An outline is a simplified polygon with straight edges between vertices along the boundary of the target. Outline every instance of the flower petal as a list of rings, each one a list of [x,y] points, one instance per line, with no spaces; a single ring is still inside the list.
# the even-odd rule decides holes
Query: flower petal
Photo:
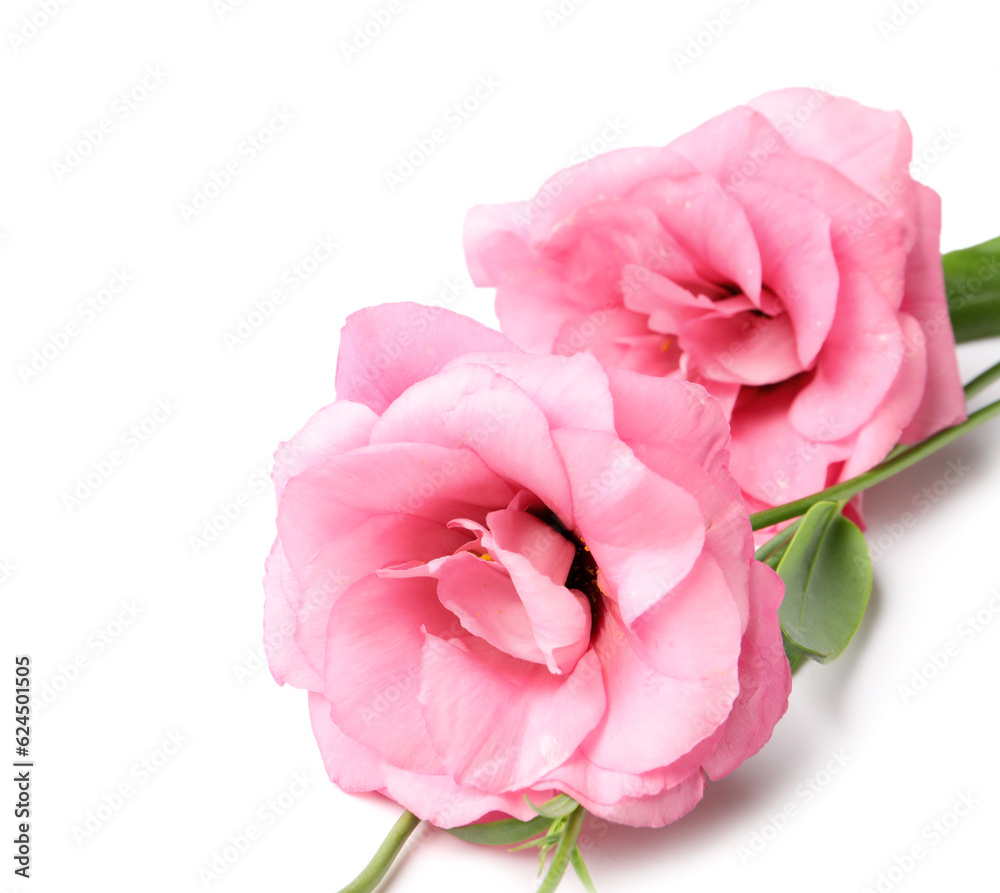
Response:
[[[308,469],[322,464],[331,456],[367,445],[371,430],[378,416],[365,405],[344,400],[339,400],[317,411],[290,441],[281,443],[275,454],[272,475],[279,501],[288,479]]]
[[[850,457],[845,462],[839,478],[846,480],[870,469],[883,460],[899,441],[903,431],[912,419],[921,401],[928,377],[927,351],[919,323],[907,313],[901,313],[899,317],[905,348],[897,375],[883,401],[857,433]]]
[[[439,580],[438,595],[442,605],[457,616],[464,629],[501,651],[520,660],[546,665],[550,656],[543,652],[536,639],[532,622],[515,585],[503,567],[492,561],[485,561],[465,551],[450,557],[441,563],[435,574]]]
[[[896,312],[880,297],[870,277],[855,269],[843,275],[834,323],[818,358],[814,374],[795,398],[790,411],[791,424],[806,437],[815,440],[841,440],[856,431],[872,414],[885,397],[895,377],[902,348],[902,334]],[[835,424],[830,421],[833,412],[836,416]],[[850,400],[843,399],[845,394],[850,394]]]
[[[777,295],[791,320],[795,332],[794,343],[801,368],[808,368],[817,356],[833,324],[839,289],[839,273],[832,246],[830,216],[814,202],[781,187],[750,180],[740,189],[739,198],[760,247],[763,282]]]
[[[575,429],[557,429],[552,436],[564,460],[572,485],[576,531],[588,546],[618,602],[627,625],[651,607],[687,575],[701,551],[705,535],[705,523],[695,499],[683,489],[648,470],[625,443],[609,434]]]
[[[610,806],[582,801],[586,807],[596,815],[616,823],[629,825],[635,827],[662,827],[679,819],[692,810],[700,801],[704,792],[705,780],[702,772],[694,772],[676,785],[654,795],[629,798],[625,798]]]
[[[783,646],[777,611],[784,594],[784,586],[778,575],[761,562],[754,562],[750,572],[751,620],[743,637],[739,663],[740,692],[727,719],[722,739],[703,765],[710,778],[717,779],[727,774],[762,747],[770,737],[774,727],[786,710],[791,686],[791,674]]]
[[[961,423],[966,417],[965,400],[957,363],[954,335],[951,325],[944,285],[939,244],[941,213],[941,198],[927,186],[915,184],[915,201],[918,227],[916,241],[907,259],[906,286],[902,308],[919,322],[926,345],[928,368],[927,384],[921,404],[903,434],[903,443],[916,443],[949,426]]]
[[[530,490],[563,518],[572,518],[572,509],[568,483],[561,459],[551,440],[548,421],[541,409],[509,379],[484,366],[462,363],[412,386],[387,409],[372,430],[371,444],[427,443],[468,451],[476,455],[499,477]],[[501,501],[489,500],[492,508],[509,503],[510,497]],[[456,510],[450,518],[470,516]]]
[[[722,382],[751,385],[767,385],[781,382],[802,372],[803,367],[797,351],[793,323],[789,315],[784,313],[772,318],[746,313],[730,317],[705,316],[684,324],[680,330],[680,343],[697,369],[708,378]]]
[[[576,354],[572,356],[536,356],[519,352],[471,353],[454,362],[486,366],[513,382],[521,390],[542,410],[552,427],[578,427],[614,431],[614,411],[610,397],[607,392],[607,376],[603,367],[593,357],[586,354]]]
[[[870,108],[852,100],[805,88],[790,88],[764,94],[750,102],[750,106],[766,115],[779,128],[793,151],[824,161],[884,203],[886,210],[908,220],[912,215],[912,181],[909,170],[912,151],[912,136],[905,120],[899,112]]]
[[[832,442],[812,440],[801,433],[789,420],[790,410],[802,384],[799,379],[768,389],[744,390],[733,412],[731,421],[733,443],[730,466],[734,476],[744,492],[764,505],[776,505],[810,495],[826,487],[829,467],[847,458],[851,451],[850,443],[833,441],[833,437],[840,429],[840,400],[828,406],[821,420],[826,424],[818,433],[828,433]]]
[[[739,690],[737,671],[741,624],[735,601],[716,562],[703,554],[686,580],[636,622],[631,632],[609,606],[593,642],[604,672],[608,707],[598,726],[583,744],[583,753],[595,764],[615,771],[641,773],[667,766],[686,755],[699,741],[711,736],[724,721]],[[621,729],[642,729],[642,734],[622,735]]]
[[[330,718],[346,735],[361,743],[388,762],[420,773],[443,774],[443,765],[430,740],[417,694],[421,684],[422,658],[425,631],[455,634],[461,633],[460,623],[438,601],[434,579],[387,579],[372,575],[356,583],[336,601],[332,608],[328,628],[323,694],[330,703]]]
[[[678,364],[677,348],[668,353],[669,339],[654,334],[651,338],[646,318],[642,315],[622,308],[613,308],[606,310],[599,310],[586,316],[574,316],[567,319],[559,331],[552,348],[555,352],[566,355],[587,350],[605,366],[627,368],[650,375],[664,375],[676,369]]]
[[[363,403],[379,414],[408,387],[434,373],[456,356],[471,350],[515,350],[515,346],[507,337],[467,317],[439,307],[428,307],[407,301],[367,307],[350,315],[341,333],[336,376],[336,391],[339,399]]]
[[[692,174],[675,180],[657,179],[640,185],[630,195],[630,199],[643,202],[654,211],[660,221],[695,267],[700,278],[717,286],[732,285],[759,306],[761,283],[761,258],[753,230],[740,204],[726,194],[714,178],[701,174]]]
[[[538,664],[515,660],[473,637],[447,639],[428,633],[424,650],[420,695],[431,739],[442,754],[448,771],[456,780],[495,794],[534,786],[547,770],[569,758],[603,713],[605,704],[601,668],[593,651],[581,658],[571,676],[556,676]]]

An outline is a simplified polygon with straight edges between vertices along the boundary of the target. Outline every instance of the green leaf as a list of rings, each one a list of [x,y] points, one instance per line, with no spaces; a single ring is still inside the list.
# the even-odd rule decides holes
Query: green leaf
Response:
[[[790,668],[793,673],[800,667],[805,657],[805,652],[789,639],[783,631],[782,636],[784,650],[789,661]]]
[[[528,806],[539,815],[552,819],[556,819],[570,814],[579,805],[575,800],[564,794],[560,794],[540,805],[535,805],[525,794],[524,799]]]
[[[971,247],[945,254],[942,259],[950,316],[956,339],[960,343],[1000,334],[1000,237]]]
[[[508,819],[485,823],[479,823],[448,829],[449,833],[467,842],[493,846],[508,846],[526,841],[547,831],[552,821],[542,815],[527,822],[514,819]]]
[[[571,862],[578,877],[587,893],[596,893],[595,887],[587,869],[581,851],[577,845],[572,852]]]
[[[803,518],[800,526],[776,568],[785,583],[786,592],[778,615],[784,635],[808,657],[821,663],[832,661],[846,648],[863,618],[871,590],[872,574],[870,558],[864,537],[856,525],[841,514],[841,504],[825,501],[814,504]]]

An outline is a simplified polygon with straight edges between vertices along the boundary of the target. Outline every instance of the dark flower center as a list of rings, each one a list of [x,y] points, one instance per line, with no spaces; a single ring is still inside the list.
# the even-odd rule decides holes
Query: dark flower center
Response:
[[[592,629],[597,630],[604,605],[605,594],[598,584],[598,567],[593,555],[583,541],[563,524],[555,513],[546,508],[533,513],[574,545],[576,551],[565,584],[565,588],[578,590],[586,596],[591,606],[592,618]]]

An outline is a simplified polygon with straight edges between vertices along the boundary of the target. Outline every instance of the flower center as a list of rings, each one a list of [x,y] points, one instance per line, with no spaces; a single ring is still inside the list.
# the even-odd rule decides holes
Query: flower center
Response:
[[[566,589],[577,590],[585,595],[590,603],[592,622],[591,629],[593,634],[597,630],[604,606],[605,594],[598,582],[599,569],[593,555],[582,539],[569,530],[549,508],[535,513],[537,517],[555,530],[575,547],[575,552],[565,584]]]

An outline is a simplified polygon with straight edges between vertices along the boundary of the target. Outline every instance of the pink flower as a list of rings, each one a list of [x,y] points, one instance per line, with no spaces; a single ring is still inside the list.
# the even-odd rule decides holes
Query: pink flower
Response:
[[[732,427],[732,470],[753,509],[800,498],[873,467],[899,441],[913,443],[966,418],[944,288],[939,251],[940,197],[910,177],[911,135],[903,117],[816,91],[788,88],[724,113],[662,148],[628,148],[611,152],[553,176],[530,202],[473,208],[466,223],[466,248],[474,283],[497,288],[497,310],[503,331],[526,350],[564,355],[589,350],[606,366],[698,382],[721,401]]]
[[[783,591],[779,577],[753,558],[748,512],[727,466],[728,427],[718,404],[696,385],[601,367],[592,356],[538,357],[525,354],[503,336],[453,312],[396,303],[354,313],[343,331],[337,373],[337,401],[318,412],[277,454],[278,534],[266,571],[265,639],[275,680],[308,689],[313,726],[330,778],[346,791],[379,791],[439,826],[454,827],[497,813],[530,818],[523,794],[538,802],[564,791],[597,814],[622,824],[661,826],[686,813],[702,796],[705,779],[723,776],[762,746],[785,709],[791,680],[776,615]]]

